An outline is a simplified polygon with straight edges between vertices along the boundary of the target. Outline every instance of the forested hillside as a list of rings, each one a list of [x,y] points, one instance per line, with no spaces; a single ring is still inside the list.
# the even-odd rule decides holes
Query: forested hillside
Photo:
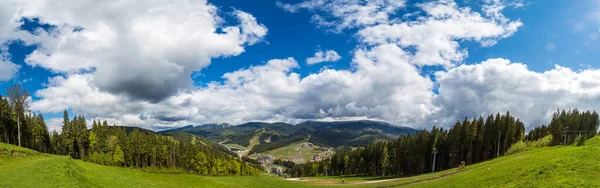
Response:
[[[434,164],[436,171],[457,167],[463,160],[467,165],[488,160],[504,155],[512,144],[522,141],[525,137],[525,131],[523,123],[518,119],[512,116],[508,112],[504,115],[497,114],[488,116],[485,120],[481,117],[470,120],[458,121],[450,130],[434,127],[430,130],[422,130],[412,135],[403,135],[392,141],[379,142],[375,144],[370,144],[365,147],[352,150],[339,151],[328,160],[296,165],[289,171],[296,176],[314,176],[318,174],[339,175],[397,175],[401,176],[419,174],[432,171]],[[590,138],[597,134],[598,126],[598,113],[589,111],[581,112],[576,110],[564,111],[555,113],[549,127],[542,126],[541,128],[533,129],[527,139],[539,139],[549,134],[553,135],[553,145],[562,144],[566,134],[567,145],[573,143],[577,134],[581,139]],[[434,147],[436,152],[434,161]]]
[[[93,120],[92,129],[88,132],[85,128],[85,120],[81,115],[69,121],[67,112],[64,111],[64,122],[62,134],[54,132],[52,138],[56,146],[54,151],[58,154],[63,154],[100,164],[140,168],[150,168],[164,169],[171,171],[180,169],[185,171],[202,175],[259,175],[260,167],[242,161],[235,155],[218,145],[203,140],[194,136],[179,140],[174,139],[173,137],[156,134],[150,131],[141,131],[135,129],[127,135],[125,127],[108,126],[106,121],[101,123]]]
[[[66,109],[64,112],[62,130],[61,134],[55,131],[50,135],[42,115],[33,114],[28,112],[26,99],[29,95],[28,91],[23,89],[19,86],[9,87],[9,97],[0,97],[0,141],[7,143],[21,146],[42,152],[63,155],[68,155],[74,158],[105,165],[141,168],[162,172],[186,172],[203,175],[225,176],[230,175],[259,175],[261,167],[253,163],[257,162],[245,158],[241,160],[233,153],[217,144],[206,141],[199,137],[191,136],[179,139],[155,133],[151,131],[138,128],[129,127],[109,126],[107,122],[93,121],[91,130],[87,129],[86,119],[82,116],[76,116],[70,119]]]

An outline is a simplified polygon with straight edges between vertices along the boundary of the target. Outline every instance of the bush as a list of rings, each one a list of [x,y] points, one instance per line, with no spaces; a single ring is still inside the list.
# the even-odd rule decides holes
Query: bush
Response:
[[[549,135],[541,139],[533,141],[522,141],[512,144],[508,151],[504,154],[506,155],[510,155],[525,151],[531,150],[536,148],[540,148],[544,147],[549,146],[552,140],[552,135]]]
[[[87,157],[87,161],[98,164],[105,165],[109,166],[113,164],[113,162],[110,154],[105,153],[101,152],[94,152]]]
[[[511,145],[511,146],[508,151],[507,149],[506,155],[510,155],[521,152],[529,150],[528,145],[529,144],[525,143],[530,141],[524,141],[526,142],[521,141],[516,143],[515,143]]]

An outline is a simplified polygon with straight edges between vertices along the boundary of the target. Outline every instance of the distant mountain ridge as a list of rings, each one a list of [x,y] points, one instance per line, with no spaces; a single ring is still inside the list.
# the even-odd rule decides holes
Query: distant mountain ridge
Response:
[[[359,120],[357,121],[307,121],[294,125],[281,122],[270,123],[260,122],[250,122],[234,126],[230,124],[223,123],[215,124],[206,124],[199,126],[194,126],[190,125],[159,132],[165,134],[174,134],[180,132],[184,132],[203,137],[210,141],[226,144],[236,144],[251,149],[250,153],[258,153],[282,147],[300,141],[305,141],[313,143],[320,146],[330,147],[349,146],[362,146],[380,140],[392,140],[403,134],[412,134],[418,132],[414,128],[399,126],[386,122],[366,120]]]

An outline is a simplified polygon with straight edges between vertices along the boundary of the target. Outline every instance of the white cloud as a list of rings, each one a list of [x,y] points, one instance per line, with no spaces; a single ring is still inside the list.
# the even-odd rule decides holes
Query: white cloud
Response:
[[[341,70],[325,70],[319,73],[302,78],[291,70],[299,66],[293,58],[269,60],[265,65],[252,67],[225,74],[223,83],[211,83],[206,87],[193,91],[178,94],[158,103],[129,100],[124,96],[104,92],[93,86],[93,76],[73,74],[65,78],[60,76],[52,79],[48,88],[39,91],[35,94],[42,99],[34,102],[31,108],[37,111],[50,112],[60,112],[67,106],[77,113],[84,113],[89,118],[104,117],[115,123],[156,128],[192,124],[200,122],[215,122],[226,121],[234,124],[249,121],[276,121],[297,122],[304,119],[337,118],[347,118],[355,116],[362,116],[370,118],[390,119],[400,122],[420,122],[425,120],[427,114],[434,110],[431,91],[433,84],[430,80],[420,76],[416,67],[408,64],[406,55],[395,45],[383,45],[370,50],[360,50],[355,57],[354,64],[357,68],[356,72]],[[384,70],[402,70],[389,74]],[[405,106],[401,110],[396,106]]]
[[[48,0],[31,0],[33,1],[3,2],[2,7],[7,6],[19,11],[8,12],[7,16],[0,17],[12,23],[23,18],[39,18],[40,22],[57,27],[50,31],[39,30],[34,34],[23,36],[20,32],[14,32],[11,37],[0,38],[5,40],[12,39],[24,40],[27,44],[36,43],[38,48],[26,57],[26,63],[32,66],[40,66],[55,72],[68,74],[92,71],[93,84],[101,90],[116,94],[124,94],[130,97],[155,102],[162,100],[183,90],[192,89],[191,73],[209,65],[211,58],[234,56],[244,52],[244,47],[258,42],[267,34],[267,28],[257,22],[253,16],[240,10],[233,11],[230,15],[238,19],[239,25],[229,25],[218,14],[218,9],[204,0],[171,2],[156,0],[140,0],[123,2],[117,1],[63,1],[59,3]],[[3,30],[17,31],[20,23],[6,25]]]
[[[62,132],[63,118],[48,118],[50,119],[45,119],[45,122],[49,130],[49,131],[51,135],[53,131],[57,131],[58,133]]]
[[[324,52],[320,50],[316,52],[313,57],[310,57],[306,59],[306,63],[309,64],[315,64],[325,62],[333,62],[337,61],[341,59],[341,57],[337,52],[332,50],[328,50],[325,52]]]
[[[277,5],[286,11],[294,13],[303,10],[308,10],[314,12],[314,14],[312,18],[315,23],[322,27],[332,28],[332,32],[340,32],[345,29],[372,25],[390,22],[390,17],[396,14],[397,11],[405,6],[405,0],[379,0],[375,1],[363,0],[310,0],[295,4],[286,4],[281,2],[277,2]]]
[[[370,44],[394,43],[404,48],[409,48],[414,47],[415,51],[412,63],[418,65],[442,65],[446,67],[453,67],[455,62],[461,62],[468,55],[465,49],[460,48],[459,41],[469,40],[478,42],[485,46],[495,45],[496,41],[510,36],[515,33],[522,24],[520,21],[509,21],[500,12],[503,7],[488,8],[485,16],[473,11],[469,8],[459,8],[456,3],[449,1],[421,4],[420,7],[427,13],[427,17],[418,17],[416,21],[388,24],[382,24],[360,30],[358,34],[362,42]]]
[[[0,57],[0,81],[6,81],[10,80],[14,77],[15,77],[19,70],[20,66],[9,61],[3,60],[1,59],[4,59]]]
[[[513,63],[505,59],[490,59],[479,64],[469,65],[462,65],[445,72],[436,72],[436,78],[440,87],[436,102],[443,110],[440,115],[450,122],[465,117],[484,115],[492,113],[510,111],[510,113],[520,118],[525,124],[529,128],[548,123],[552,115],[558,108],[562,109],[578,107],[582,110],[600,109],[600,70],[591,69],[580,71],[574,71],[568,68],[558,66],[551,70],[540,73],[529,70],[525,64],[519,63]]]

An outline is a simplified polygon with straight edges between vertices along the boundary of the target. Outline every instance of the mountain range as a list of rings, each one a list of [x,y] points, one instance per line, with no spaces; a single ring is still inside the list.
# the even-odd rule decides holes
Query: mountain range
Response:
[[[322,147],[332,147],[347,146],[354,147],[363,145],[381,140],[392,140],[403,134],[412,134],[418,131],[412,128],[400,126],[380,121],[362,120],[357,121],[335,121],[331,122],[319,121],[306,121],[295,125],[281,122],[272,123],[258,122],[250,122],[238,125],[233,125],[225,123],[211,124],[206,124],[198,126],[189,125],[184,127],[161,131],[160,133],[170,135],[182,132],[200,136],[210,141],[225,144],[236,145],[244,147],[248,149],[250,154],[254,153],[258,153],[286,146],[301,141],[309,142]]]

